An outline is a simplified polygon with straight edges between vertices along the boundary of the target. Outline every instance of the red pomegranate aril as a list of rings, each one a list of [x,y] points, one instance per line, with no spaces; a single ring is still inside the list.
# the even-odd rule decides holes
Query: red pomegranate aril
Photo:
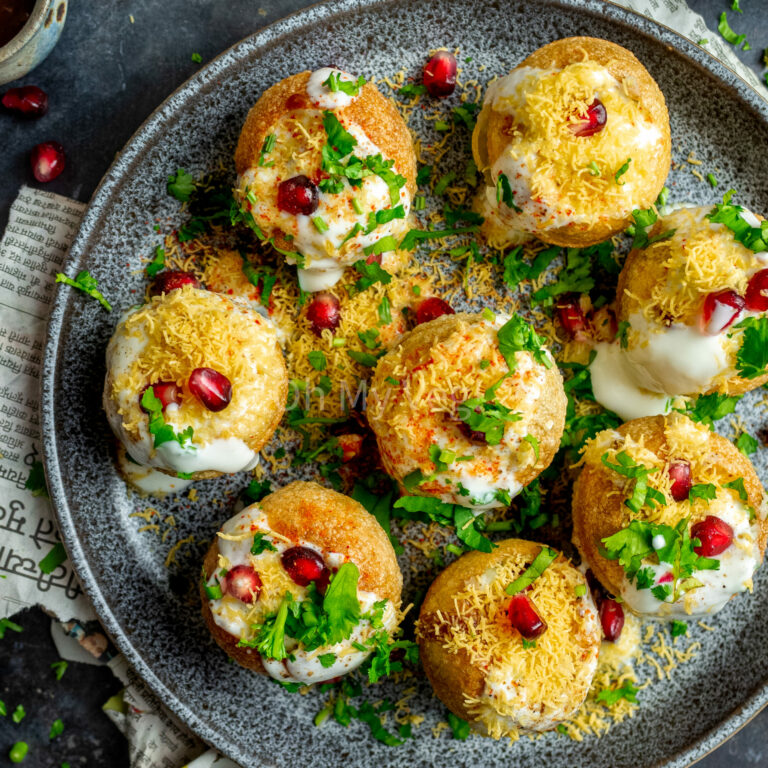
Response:
[[[527,595],[520,593],[511,598],[507,611],[510,622],[513,628],[517,630],[524,639],[531,640],[538,638],[547,630],[547,624],[539,615],[533,603]]]
[[[39,117],[45,114],[48,109],[48,96],[43,90],[35,86],[26,86],[22,87],[9,89],[2,97],[2,104],[6,109],[17,112],[22,115],[28,117]]]
[[[577,301],[569,301],[558,304],[557,311],[559,319],[564,328],[571,338],[578,341],[583,341],[587,338],[588,324],[580,305]]]
[[[453,93],[456,87],[457,61],[454,55],[447,51],[438,51],[429,61],[426,65],[423,72],[423,83],[430,95],[439,98],[445,97]]]
[[[371,253],[366,259],[366,264],[370,265],[374,263],[381,265],[383,261],[383,257],[382,254],[375,253]]]
[[[262,582],[257,572],[249,565],[241,564],[232,568],[220,582],[226,592],[235,598],[245,603],[252,604],[258,597],[262,584]]]
[[[169,270],[158,273],[154,279],[149,293],[154,296],[169,293],[174,290],[189,285],[195,288],[201,288],[200,284],[198,280],[193,274],[179,270]]]
[[[663,575],[657,580],[657,584],[661,584],[670,583],[674,580],[673,574],[670,572],[668,572]]]
[[[327,586],[328,569],[321,555],[314,550],[306,547],[296,546],[284,551],[281,556],[281,562],[283,567],[293,581],[300,586],[307,586],[312,582],[320,580],[325,573]]]
[[[277,203],[280,210],[296,215],[310,215],[317,210],[319,202],[319,194],[317,185],[305,175],[297,175],[280,183],[278,187]]]
[[[708,294],[704,302],[702,313],[702,330],[709,335],[718,335],[732,325],[745,307],[746,302],[740,295],[730,289]]]
[[[768,269],[763,269],[754,274],[750,279],[747,288],[745,297],[746,308],[751,311],[760,312],[768,311]]]
[[[228,406],[232,398],[232,385],[228,378],[214,369],[202,367],[193,370],[189,377],[188,384],[190,390],[203,404],[209,410],[215,412],[221,411]]]
[[[435,319],[441,316],[446,315],[454,314],[455,310],[445,301],[438,297],[430,297],[421,302],[415,312],[415,323],[418,325]]]
[[[670,478],[672,482],[670,488],[671,494],[674,500],[679,502],[688,499],[690,490],[692,486],[691,467],[689,461],[680,460],[672,462],[669,467],[668,472]]]
[[[618,640],[621,634],[625,620],[624,612],[622,606],[614,599],[608,598],[602,601],[599,610],[599,615],[604,637],[606,641],[614,642]]]
[[[363,435],[355,434],[342,434],[337,437],[339,447],[342,449],[342,463],[347,463],[359,457],[362,452],[362,446],[364,439]]]
[[[45,142],[35,146],[32,150],[30,157],[30,161],[34,177],[39,182],[46,183],[51,181],[60,175],[65,168],[66,160],[63,146],[57,142]]]
[[[733,540],[733,529],[728,523],[715,516],[709,515],[703,520],[692,526],[690,534],[692,539],[700,540],[700,545],[694,547],[695,553],[701,556],[710,557],[721,554],[729,547]]]
[[[145,391],[151,387],[154,396],[161,401],[163,410],[174,402],[177,405],[181,403],[181,392],[175,382],[169,381],[162,381],[150,385],[141,392],[140,403]],[[147,410],[142,407],[142,410]]]
[[[339,326],[340,320],[340,303],[337,297],[332,294],[325,292],[321,292],[316,294],[310,302],[307,308],[307,318],[310,324],[312,332],[321,337],[323,330],[329,330],[333,331]]]
[[[607,112],[601,101],[596,98],[588,108],[585,118],[574,123],[570,123],[568,127],[573,134],[578,137],[589,137],[601,131],[605,126],[607,122]]]

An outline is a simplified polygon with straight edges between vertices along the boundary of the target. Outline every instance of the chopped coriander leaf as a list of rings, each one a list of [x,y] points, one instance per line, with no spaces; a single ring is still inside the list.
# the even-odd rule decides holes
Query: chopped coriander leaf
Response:
[[[25,483],[25,489],[31,491],[32,495],[38,497],[48,497],[48,493],[47,488],[43,465],[41,461],[35,461],[30,470],[29,475]]]
[[[723,487],[737,491],[739,497],[742,502],[746,502],[748,499],[748,494],[745,487],[744,479],[741,477],[724,484]]]
[[[636,586],[638,590],[650,589],[655,583],[655,574],[652,568],[646,567],[641,569],[637,572],[636,579]]]
[[[480,108],[480,104],[472,102],[466,102],[454,108],[452,113],[454,122],[458,124],[462,124],[471,132],[475,129],[476,121],[475,116]]]
[[[503,202],[507,207],[519,213],[523,211],[521,208],[514,203],[514,193],[511,187],[508,177],[502,172],[497,176],[496,191],[496,199],[497,203]]]
[[[150,386],[145,389],[141,399],[141,406],[149,413],[149,433],[153,435],[155,448],[167,442],[176,441],[182,448],[187,447],[187,443],[191,442],[193,435],[193,428],[189,427],[180,433],[176,433],[172,426],[165,423],[163,412],[163,404],[154,394],[153,388]]]
[[[702,46],[709,43],[709,40],[706,38],[702,38],[697,41],[697,45]]]
[[[466,401],[458,407],[458,417],[473,432],[482,433],[488,446],[498,445],[502,440],[506,424],[520,420],[523,416],[501,404],[481,398],[475,398]]]
[[[465,741],[468,737],[470,733],[470,727],[468,722],[458,717],[452,712],[448,712],[447,716],[447,720],[454,738],[460,740]]]
[[[625,350],[628,346],[628,332],[631,327],[629,321],[623,320],[618,323],[616,337],[620,343],[620,347]]]
[[[695,401],[686,403],[685,412],[693,421],[710,425],[714,422],[734,412],[735,408],[742,396],[731,396],[714,392],[712,393],[698,396]]]
[[[670,627],[670,633],[673,638],[686,635],[688,630],[688,626],[685,621],[673,620]]]
[[[340,72],[332,71],[329,76],[322,84],[327,87],[332,92],[342,92],[350,96],[357,96],[361,87],[365,84],[366,80],[363,76],[359,76],[356,80],[350,80],[342,79]]]
[[[0,716],[5,717],[7,714],[7,709],[5,704],[1,699],[0,702]]]
[[[712,211],[706,217],[714,223],[721,223],[734,233],[734,239],[753,251],[758,252],[768,250],[768,221],[762,221],[758,227],[753,227],[742,217],[743,207],[730,203],[735,190],[730,190],[723,196],[723,202],[716,204]]]
[[[718,182],[714,174],[712,173],[708,173],[706,177],[706,178],[708,182],[712,188],[716,188],[718,186]]]
[[[591,175],[596,177],[601,175],[601,171],[599,167],[595,161],[591,161],[587,167]]]
[[[600,244],[583,249],[571,248],[566,249],[565,267],[558,273],[556,283],[546,285],[534,292],[532,298],[534,303],[551,302],[555,297],[564,293],[588,293],[594,288],[595,282],[592,273],[593,259],[597,261],[602,267],[617,274],[619,270],[617,264],[609,257],[613,250],[613,245],[610,240]]]
[[[261,167],[271,167],[274,165],[274,161],[267,163],[266,160],[266,155],[270,153],[273,150],[276,143],[276,138],[274,134],[268,134],[265,138],[260,152],[259,165]],[[254,205],[254,201],[249,197],[249,201]]]
[[[642,507],[647,505],[652,508],[657,504],[664,505],[667,501],[662,494],[648,485],[648,476],[659,471],[658,468],[649,469],[635,462],[624,450],[616,454],[616,463],[611,463],[607,452],[603,454],[601,458],[602,462],[607,468],[612,469],[623,476],[635,480],[631,495],[624,503],[633,513],[638,513]]]
[[[202,55],[196,52],[192,54],[191,59],[194,63],[201,63],[202,61]]]
[[[696,484],[692,485],[689,491],[689,502],[692,503],[697,499],[701,499],[707,502],[716,499],[716,486],[710,482],[705,484]]]
[[[741,344],[736,356],[737,370],[740,376],[747,379],[757,378],[765,374],[768,369],[768,316],[757,317],[749,316],[733,327],[737,329],[743,329],[743,334]]]
[[[39,567],[42,572],[46,574],[51,574],[56,568],[67,560],[67,553],[62,543],[57,542],[43,559],[39,563]]]
[[[516,353],[520,351],[530,353],[536,362],[543,365],[547,368],[552,368],[553,362],[543,344],[543,340],[536,332],[533,327],[518,315],[513,315],[497,332],[497,338],[500,352],[504,357],[510,373],[516,369]]]
[[[740,7],[740,0],[732,0],[731,9],[736,12],[741,13],[742,13],[742,11]]]
[[[161,271],[165,265],[166,252],[162,247],[158,246],[156,249],[154,258],[146,265],[146,272],[149,277],[155,277],[159,271]]]
[[[57,681],[60,681],[65,673],[68,667],[68,662],[64,660],[53,662],[50,666],[54,671]]]
[[[658,219],[657,213],[651,208],[643,210],[633,210],[632,214],[634,221],[634,226],[627,230],[633,236],[632,249],[643,249],[654,243],[670,238],[674,235],[676,230],[671,229],[649,238],[647,231]]]
[[[433,192],[436,195],[442,195],[456,178],[456,171],[450,171],[439,178],[435,185]]]
[[[404,237],[399,246],[400,250],[413,250],[421,240],[440,239],[448,236],[468,233],[477,231],[477,226],[471,226],[452,229],[438,230],[421,230],[411,229]]]
[[[624,182],[620,182],[620,179],[629,169],[630,164],[632,160],[631,158],[628,158],[624,164],[619,168],[614,177],[616,183],[620,185],[624,184]]]
[[[378,358],[374,355],[367,352],[352,350],[348,350],[347,353],[350,358],[361,365],[372,368],[377,366]]]
[[[423,165],[418,171],[416,177],[416,182],[418,186],[426,185],[430,182],[433,166],[431,165]]]
[[[734,443],[740,452],[747,456],[754,454],[757,450],[759,445],[757,440],[746,432],[742,432]]]
[[[392,235],[386,235],[363,249],[366,256],[376,255],[380,255],[384,253],[397,250],[398,246],[397,242]]]
[[[269,480],[260,481],[253,478],[243,492],[243,496],[252,503],[258,502],[268,494],[271,492],[271,484]],[[275,452],[275,457],[280,458]]]
[[[399,386],[401,382],[397,379],[394,378],[390,376],[389,376],[385,378],[386,382],[394,386]]]
[[[514,595],[528,588],[537,579],[543,574],[546,569],[558,556],[557,552],[546,546],[543,546],[532,563],[524,572],[508,585],[505,590],[508,595]]]
[[[307,359],[315,370],[322,371],[326,369],[327,365],[327,361],[323,352],[318,350],[313,350],[307,354]]]
[[[534,453],[535,462],[539,462],[540,452],[539,442],[535,436],[529,433],[522,437],[523,440],[529,443]]]
[[[551,246],[539,252],[529,265],[523,258],[523,251],[522,246],[518,246],[505,255],[503,279],[506,285],[511,288],[515,288],[524,280],[533,280],[541,276],[550,264],[559,254],[561,250],[559,246]]]
[[[368,349],[375,350],[381,346],[381,342],[379,340],[379,333],[378,329],[372,328],[365,331],[357,333],[358,337]]]
[[[426,86],[422,84],[407,83],[398,89],[397,93],[408,98],[419,96],[427,92]]]
[[[167,192],[181,202],[187,202],[196,188],[196,183],[192,175],[187,173],[183,168],[178,168],[176,173],[168,177],[167,186]]]
[[[3,617],[0,621],[0,639],[4,638],[6,630],[10,630],[14,632],[19,633],[23,631],[22,627],[9,619]]]
[[[442,132],[448,131],[450,129],[450,125],[448,122],[441,120],[436,120],[434,123],[435,130]]]
[[[63,733],[64,729],[64,722],[60,719],[56,719],[52,724],[50,729],[49,736],[49,741],[57,737]]]
[[[389,298],[385,294],[382,298],[378,306],[377,311],[380,325],[386,325],[392,323],[391,310],[391,304]]]
[[[327,616],[328,628],[327,640],[325,644],[332,645],[349,637],[353,629],[360,620],[360,607],[357,596],[357,587],[359,576],[359,570],[353,562],[345,562],[332,578],[323,599],[323,609]]]
[[[112,307],[98,289],[98,283],[96,279],[92,277],[86,269],[79,272],[74,280],[62,273],[56,273],[55,283],[63,283],[77,289],[98,300],[101,305],[108,311],[112,312]]]
[[[328,668],[332,667],[335,662],[337,658],[336,653],[328,653],[317,656],[323,668]]]
[[[254,536],[250,552],[251,554],[256,555],[263,553],[265,551],[277,552],[276,548],[269,540],[265,539],[265,532],[257,532]]]
[[[724,10],[719,17],[718,30],[723,38],[729,43],[734,45],[737,47],[743,43],[746,43],[746,34],[738,34],[733,31],[730,26],[727,18],[727,14]]]
[[[479,364],[480,369],[483,370],[487,369],[490,365],[490,361],[486,359],[482,359]]]
[[[23,720],[26,715],[25,707],[19,703],[12,714],[12,719],[14,723],[18,724]]]
[[[468,185],[474,187],[477,185],[478,177],[478,169],[474,159],[470,157],[467,161],[464,173],[464,179]]]
[[[374,261],[369,264],[362,259],[355,262],[354,266],[356,270],[362,277],[356,281],[353,290],[354,294],[359,293],[369,288],[373,285],[378,282],[384,285],[389,284],[392,279],[392,275],[382,268],[378,263]]]
[[[614,689],[603,689],[597,694],[596,701],[605,703],[609,708],[622,699],[624,699],[631,703],[637,703],[636,695],[639,689],[627,680],[622,686]]]

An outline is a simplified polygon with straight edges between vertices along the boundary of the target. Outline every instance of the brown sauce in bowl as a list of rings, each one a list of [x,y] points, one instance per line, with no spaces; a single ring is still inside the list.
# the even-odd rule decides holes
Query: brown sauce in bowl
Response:
[[[0,0],[0,47],[4,46],[12,40],[22,29],[30,17],[35,4],[35,0]]]

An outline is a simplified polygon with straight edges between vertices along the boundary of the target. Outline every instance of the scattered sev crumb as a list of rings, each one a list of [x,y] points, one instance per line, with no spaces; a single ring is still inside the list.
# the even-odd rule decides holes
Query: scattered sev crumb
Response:
[[[167,569],[173,564],[177,564],[176,556],[179,550],[186,544],[194,543],[194,537],[191,535],[180,540],[173,545],[169,551],[164,564]]]

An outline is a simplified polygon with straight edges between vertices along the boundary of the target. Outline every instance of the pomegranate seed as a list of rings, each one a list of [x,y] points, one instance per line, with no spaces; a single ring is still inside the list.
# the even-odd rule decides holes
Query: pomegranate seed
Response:
[[[600,603],[599,614],[604,637],[607,641],[614,642],[618,640],[621,634],[625,620],[623,608],[615,599],[607,598]]]
[[[262,584],[259,574],[249,565],[242,564],[236,566],[229,571],[220,583],[226,592],[242,602],[250,604],[254,602],[258,597]]]
[[[756,273],[750,278],[746,292],[746,306],[750,311],[763,312],[768,311],[768,269],[763,269]]]
[[[584,341],[587,337],[588,323],[579,303],[576,300],[559,303],[557,307],[558,316],[562,325],[571,338],[578,341]]]
[[[426,65],[423,72],[423,83],[431,96],[439,98],[452,94],[456,87],[457,61],[454,55],[447,51],[438,51],[429,61]]]
[[[362,446],[364,439],[363,435],[355,434],[340,434],[337,439],[343,453],[341,459],[343,463],[347,463],[359,457],[362,452]]]
[[[689,462],[684,460],[679,460],[671,463],[668,470],[669,477],[672,481],[671,488],[671,494],[674,500],[679,502],[688,499],[690,490],[692,486],[691,467]]]
[[[161,272],[155,276],[149,293],[154,296],[169,293],[174,290],[189,284],[195,288],[201,288],[200,283],[193,274],[178,270],[169,270]]]
[[[658,579],[657,584],[660,584],[669,583],[673,581],[673,574],[670,572],[668,572]]]
[[[324,575],[329,577],[328,569],[321,555],[314,550],[306,547],[297,546],[284,551],[281,556],[281,562],[283,567],[293,581],[300,586],[306,586],[311,582],[320,580]]]
[[[172,403],[181,404],[181,393],[175,382],[167,381],[163,381],[150,385],[143,390],[139,401],[147,389],[151,388],[155,397],[161,401],[163,410]],[[142,410],[147,412],[142,405]]]
[[[304,175],[298,175],[280,183],[278,187],[277,205],[280,210],[296,215],[300,214],[309,215],[315,212],[319,203],[319,197],[318,188],[313,181]]]
[[[188,382],[189,389],[198,398],[208,410],[215,412],[220,411],[227,407],[232,398],[232,385],[227,377],[211,368],[203,367],[194,369],[190,375]]]
[[[607,112],[601,101],[597,97],[587,109],[586,117],[578,122],[569,124],[570,131],[577,137],[589,137],[601,131],[605,126],[607,122]]]
[[[702,330],[709,335],[718,335],[732,325],[745,307],[746,302],[740,295],[730,290],[725,290],[708,294],[704,302],[702,314]]]
[[[315,295],[308,306],[306,315],[311,327],[311,329],[316,336],[321,336],[323,330],[327,329],[333,331],[339,326],[340,320],[340,304],[338,299],[332,294],[326,292],[322,292]]]
[[[531,600],[524,593],[520,593],[512,597],[509,604],[507,612],[511,625],[519,632],[521,636],[527,640],[532,640],[542,635],[547,630],[547,624],[538,614]]]
[[[36,180],[43,183],[50,182],[62,173],[66,164],[64,149],[58,142],[45,142],[35,146],[32,150],[30,157],[30,161],[33,173]]]
[[[9,89],[2,97],[2,104],[6,109],[17,112],[27,117],[39,117],[47,113],[48,107],[48,96],[43,90],[35,86],[25,86],[23,87]]]
[[[445,301],[438,297],[430,297],[421,302],[415,312],[415,321],[416,325],[431,321],[441,316],[446,315],[454,314],[455,310]]]
[[[691,528],[691,537],[700,540],[700,545],[693,548],[697,555],[708,557],[721,554],[729,547],[733,539],[733,530],[731,526],[716,516],[709,515],[704,520],[697,523]]]
[[[382,264],[383,258],[382,254],[371,253],[366,259],[366,264],[371,264],[376,263],[380,265]]]

